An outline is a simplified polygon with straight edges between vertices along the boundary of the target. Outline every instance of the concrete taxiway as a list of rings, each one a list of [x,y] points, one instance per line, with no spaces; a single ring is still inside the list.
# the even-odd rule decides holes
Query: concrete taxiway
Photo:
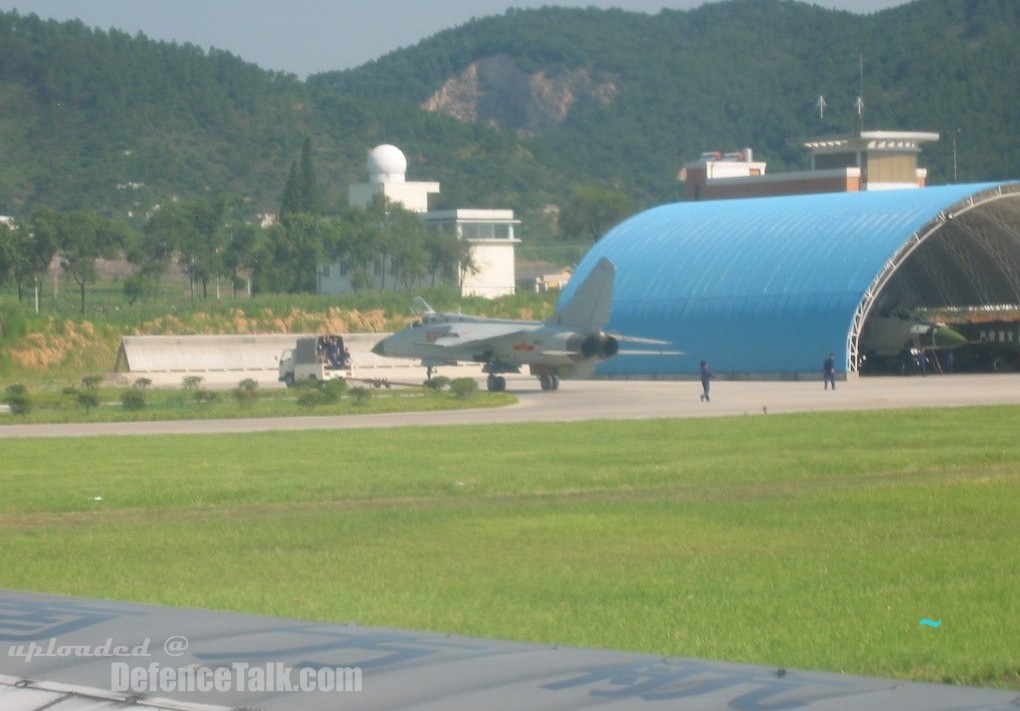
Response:
[[[229,433],[321,429],[376,428],[420,426],[504,424],[526,422],[562,422],[592,420],[776,415],[796,412],[953,407],[1020,404],[1020,374],[972,374],[962,375],[915,377],[868,377],[839,383],[836,391],[824,391],[821,382],[751,382],[718,380],[713,383],[711,403],[700,402],[700,384],[692,381],[564,381],[557,392],[542,392],[534,378],[519,376],[508,379],[508,389],[519,398],[519,403],[505,408],[364,415],[181,421],[31,425],[6,424],[0,427],[0,438],[120,435]]]

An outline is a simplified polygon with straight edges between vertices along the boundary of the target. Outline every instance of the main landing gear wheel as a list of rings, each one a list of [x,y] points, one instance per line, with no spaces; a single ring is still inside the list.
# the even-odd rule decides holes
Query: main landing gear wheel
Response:
[[[553,391],[558,390],[559,384],[558,376],[552,375],[539,375],[539,381],[543,391]]]
[[[503,377],[490,374],[487,380],[487,390],[491,392],[503,392],[506,388],[506,379]]]

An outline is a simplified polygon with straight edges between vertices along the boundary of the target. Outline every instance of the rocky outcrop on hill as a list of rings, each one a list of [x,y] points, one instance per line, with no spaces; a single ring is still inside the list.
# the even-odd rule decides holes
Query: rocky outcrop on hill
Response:
[[[421,106],[425,110],[444,114],[465,122],[483,121],[502,128],[540,134],[551,131],[564,121],[574,108],[594,103],[605,106],[613,102],[619,93],[617,85],[611,81],[599,81],[586,69],[564,71],[551,75],[543,71],[530,74],[522,70],[509,55],[497,55],[474,62],[458,75],[451,78]]]

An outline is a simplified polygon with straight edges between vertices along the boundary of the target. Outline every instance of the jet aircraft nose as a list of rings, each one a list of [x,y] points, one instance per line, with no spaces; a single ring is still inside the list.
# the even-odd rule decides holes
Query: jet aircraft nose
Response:
[[[385,338],[376,344],[371,350],[372,353],[381,356],[385,356],[385,348],[384,346],[385,342]]]
[[[932,336],[932,342],[935,348],[940,349],[950,349],[960,347],[967,344],[967,339],[957,331],[947,326],[938,326],[934,328]]]

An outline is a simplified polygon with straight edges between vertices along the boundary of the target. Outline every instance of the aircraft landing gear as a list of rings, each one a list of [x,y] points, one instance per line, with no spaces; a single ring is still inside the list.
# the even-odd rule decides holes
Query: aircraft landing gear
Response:
[[[553,391],[558,390],[559,384],[559,378],[555,375],[540,375],[539,380],[542,391]]]
[[[506,389],[506,378],[492,374],[489,374],[487,381],[487,390],[491,392],[504,392]]]

